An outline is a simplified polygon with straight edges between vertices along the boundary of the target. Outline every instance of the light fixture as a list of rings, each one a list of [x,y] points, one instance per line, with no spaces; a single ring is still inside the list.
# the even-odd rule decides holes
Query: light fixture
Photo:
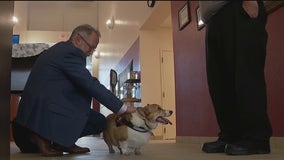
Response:
[[[199,19],[198,24],[200,26],[204,25],[204,23],[201,19],[200,21]]]
[[[112,29],[113,29],[115,24],[114,19],[114,17],[112,17],[106,21],[106,24],[107,28]]]
[[[95,51],[94,54],[95,58],[98,59],[100,58],[100,52],[99,51]]]
[[[18,22],[18,18],[15,16],[13,16],[11,20],[13,25],[13,26],[17,24]]]

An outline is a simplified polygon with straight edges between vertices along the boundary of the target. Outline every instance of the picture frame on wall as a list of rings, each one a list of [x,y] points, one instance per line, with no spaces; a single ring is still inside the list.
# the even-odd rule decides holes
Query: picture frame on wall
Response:
[[[110,82],[111,90],[114,94],[115,92],[115,88],[118,82],[118,76],[116,71],[112,69],[110,71]]]
[[[284,1],[264,1],[264,5],[267,13],[269,14],[273,12],[279,8],[284,6]]]
[[[200,30],[205,27],[205,25],[203,21],[201,20],[200,9],[198,5],[195,9],[196,17],[196,19],[197,29]]]
[[[190,3],[191,2],[187,1],[186,2],[180,10],[179,9],[178,16],[178,22],[179,30],[181,30],[185,28],[190,22],[191,21],[190,10]]]

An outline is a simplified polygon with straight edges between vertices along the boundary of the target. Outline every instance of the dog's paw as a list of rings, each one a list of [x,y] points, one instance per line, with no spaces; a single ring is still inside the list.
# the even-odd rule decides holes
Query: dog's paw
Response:
[[[128,148],[126,149],[122,149],[123,155],[128,156],[134,153],[135,152],[134,148]]]
[[[113,154],[114,152],[115,154],[115,150],[112,149],[112,151],[110,148],[109,153]]]
[[[141,153],[140,149],[135,149],[135,153],[134,151],[135,155],[141,155]]]
[[[127,156],[131,155],[131,152],[127,151],[126,151],[122,153],[124,154],[123,155]]]

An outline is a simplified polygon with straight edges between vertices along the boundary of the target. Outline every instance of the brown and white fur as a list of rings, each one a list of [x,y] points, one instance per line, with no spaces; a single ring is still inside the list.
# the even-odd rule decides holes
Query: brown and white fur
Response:
[[[114,153],[113,145],[119,148],[121,154],[128,155],[134,152],[137,155],[141,154],[140,150],[142,146],[148,143],[151,137],[152,133],[151,131],[157,127],[158,123],[167,124],[171,124],[171,122],[164,117],[169,117],[174,112],[170,110],[163,110],[160,105],[154,104],[149,104],[143,107],[137,107],[137,111],[133,113],[129,113],[120,115],[116,114],[110,114],[107,118],[107,127],[103,132],[103,136],[104,140],[108,146],[110,153]],[[126,121],[132,123],[138,130],[133,129],[123,124],[119,124],[122,118],[124,123]],[[142,128],[143,132],[138,131],[140,128]]]

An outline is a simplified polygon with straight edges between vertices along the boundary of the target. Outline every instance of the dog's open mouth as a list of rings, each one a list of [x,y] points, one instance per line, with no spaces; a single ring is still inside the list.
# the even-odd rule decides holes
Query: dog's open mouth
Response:
[[[161,123],[165,125],[167,124],[171,124],[172,126],[172,122],[171,122],[167,119],[161,116],[160,116],[156,119],[156,123],[157,122]]]

